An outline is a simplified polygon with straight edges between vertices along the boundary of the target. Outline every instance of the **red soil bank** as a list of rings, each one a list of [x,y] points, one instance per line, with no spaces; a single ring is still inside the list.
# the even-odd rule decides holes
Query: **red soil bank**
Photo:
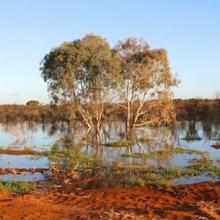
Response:
[[[48,192],[39,193],[35,192],[23,195],[4,192],[0,192],[0,219],[25,219],[36,220],[51,219],[55,220],[66,219],[146,219],[220,219],[219,209],[220,205],[220,183],[201,183],[192,185],[170,187],[158,189],[153,187],[139,188],[141,187],[113,189],[86,190],[78,189],[65,189]]]

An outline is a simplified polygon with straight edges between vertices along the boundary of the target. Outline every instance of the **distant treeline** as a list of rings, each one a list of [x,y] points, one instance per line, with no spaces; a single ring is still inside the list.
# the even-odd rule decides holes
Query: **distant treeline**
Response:
[[[0,105],[0,122],[12,122],[29,121],[33,121],[43,123],[48,122],[46,123],[57,121],[68,121],[68,114],[66,113],[65,106],[59,106],[41,105],[36,101],[32,101],[24,105]],[[189,99],[185,100],[179,99],[175,99],[174,101],[176,112],[176,116],[177,120],[220,120],[220,99]],[[115,104],[108,104],[109,106],[107,112],[105,112],[105,116],[106,120],[110,120],[121,119],[125,117],[124,113],[122,109],[119,105]]]
[[[51,122],[56,121],[62,119],[58,116],[61,115],[53,108],[48,105],[39,105],[35,106],[27,105],[18,105],[12,104],[14,105],[0,105],[0,122],[12,122],[29,121],[33,121],[42,123],[47,122]]]
[[[175,99],[174,101],[175,105],[176,113],[177,120],[219,120],[220,118],[220,99],[189,99],[185,100],[179,99]]]

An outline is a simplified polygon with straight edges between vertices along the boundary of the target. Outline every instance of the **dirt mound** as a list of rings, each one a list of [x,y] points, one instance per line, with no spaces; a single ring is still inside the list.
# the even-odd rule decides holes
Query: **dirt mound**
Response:
[[[148,187],[144,188],[136,187],[113,189],[85,190],[79,189],[62,189],[51,192],[38,193],[36,192],[22,195],[3,192],[0,193],[0,219],[54,219],[111,219],[220,219],[219,211],[220,203],[220,183],[201,183],[187,186],[179,186],[163,188]]]

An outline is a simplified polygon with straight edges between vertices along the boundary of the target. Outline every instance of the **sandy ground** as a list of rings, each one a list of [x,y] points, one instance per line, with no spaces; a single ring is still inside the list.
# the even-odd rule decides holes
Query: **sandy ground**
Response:
[[[142,188],[138,187],[114,189],[85,190],[79,189],[70,190],[68,189],[62,189],[51,192],[44,192],[40,193],[34,192],[22,195],[5,192],[0,192],[0,219],[23,219],[38,220],[51,219],[55,220],[66,219],[146,219],[199,219],[203,220],[208,219],[220,219],[220,192],[220,183],[201,183],[192,185],[171,187],[158,189],[154,187],[150,187]]]

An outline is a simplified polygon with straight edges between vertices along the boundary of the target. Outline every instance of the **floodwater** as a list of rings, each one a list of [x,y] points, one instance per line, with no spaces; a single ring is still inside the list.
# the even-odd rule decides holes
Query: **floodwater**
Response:
[[[190,160],[200,157],[198,155],[190,154],[167,155],[150,159],[128,157],[122,156],[137,153],[147,153],[152,152],[166,148],[175,147],[182,147],[187,149],[191,149],[208,152],[209,158],[215,161],[220,160],[220,149],[213,148],[212,145],[220,142],[220,122],[195,122],[183,121],[177,123],[175,131],[168,128],[152,129],[154,128],[144,128],[135,132],[136,140],[140,140],[147,137],[148,141],[135,141],[133,145],[129,147],[96,146],[89,144],[81,145],[79,151],[92,158],[98,158],[101,162],[102,166],[110,168],[104,171],[100,168],[99,172],[102,177],[105,176],[106,182],[104,185],[109,186],[118,181],[116,176],[110,173],[112,167],[123,166],[141,166],[145,168],[153,167],[157,167],[158,169],[165,168],[184,167],[188,165]],[[28,122],[16,124],[0,124],[0,145],[1,149],[27,149],[31,148],[35,151],[43,151],[53,149],[60,149],[58,140],[69,135],[73,142],[79,142],[86,133],[86,129],[79,125],[76,125],[71,132],[64,123],[52,124],[43,124],[29,123]],[[36,158],[30,155],[14,155],[0,154],[0,168],[48,168],[55,162],[45,156]],[[102,143],[109,143],[123,139],[123,134],[125,127],[123,123],[117,122],[109,125],[105,125],[101,134],[101,139]],[[24,175],[16,175],[10,174],[0,175],[0,179],[7,180],[26,180],[31,181],[42,180],[46,177],[40,173],[28,173]],[[188,178],[182,177],[173,183],[176,184],[189,184],[197,182],[213,180],[213,181],[220,180],[219,176],[214,178],[206,175],[202,175],[198,178],[192,177]],[[66,159],[58,162],[64,167],[69,165]],[[90,141],[94,139],[94,137],[90,137]],[[77,159],[80,164],[81,161]]]

